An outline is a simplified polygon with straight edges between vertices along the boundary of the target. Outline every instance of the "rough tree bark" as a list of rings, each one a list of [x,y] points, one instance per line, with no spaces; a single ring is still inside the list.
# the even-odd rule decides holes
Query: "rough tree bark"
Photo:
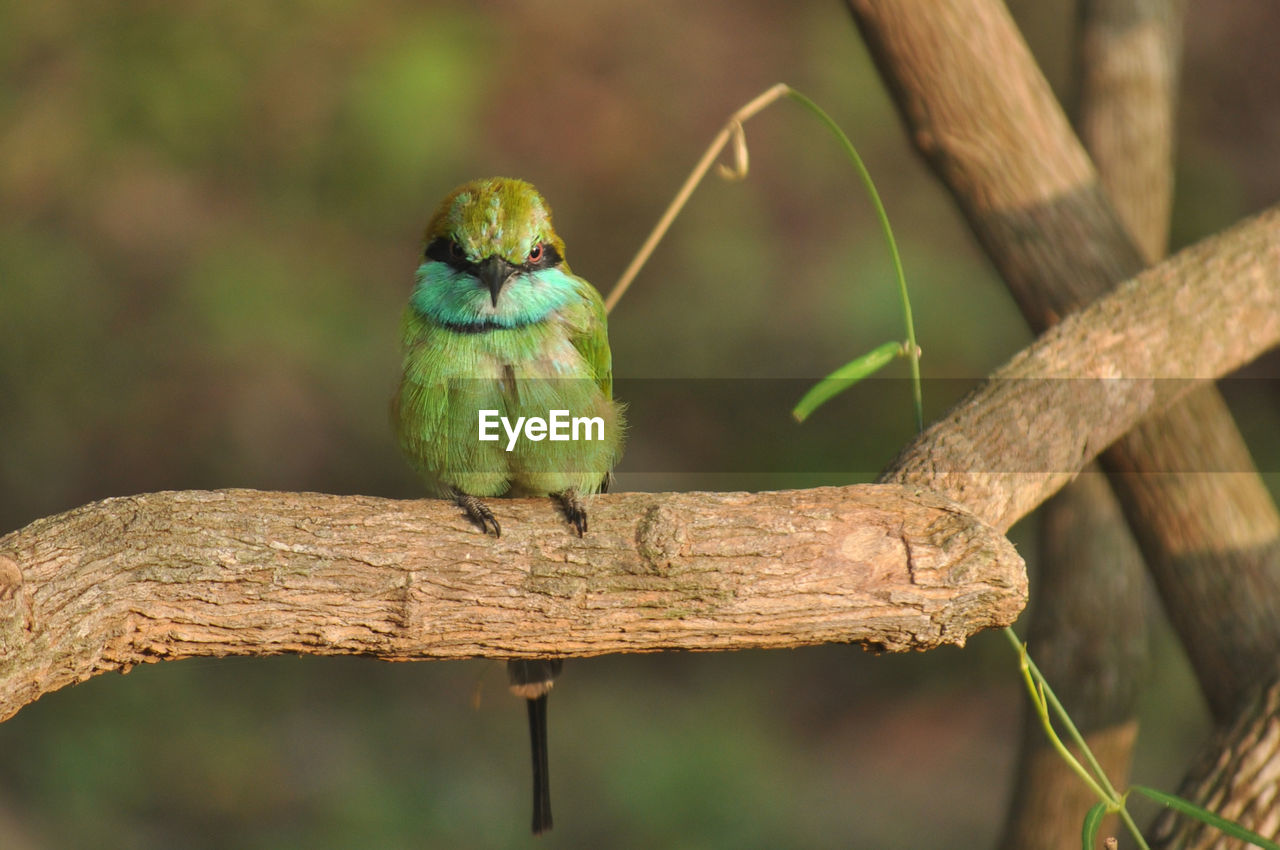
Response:
[[[1188,248],[1057,323],[905,447],[880,480],[930,488],[967,507],[995,527],[1004,531],[1067,483],[1081,467],[1126,432],[1144,411],[1155,411],[1189,395],[1201,395],[1206,382],[1247,362],[1280,331],[1280,207],[1275,207]],[[1151,466],[1152,473],[1182,468],[1176,466]],[[1235,477],[1247,475],[1253,467],[1247,465]],[[1217,372],[1217,365],[1236,364]]]
[[[1104,190],[1002,4],[989,0],[938,0],[926,16],[910,5],[878,0],[848,0],[857,21],[922,153],[951,189],[974,230],[1034,327],[1042,327],[1137,270],[1143,260],[1107,201]],[[1139,473],[1111,478],[1151,572],[1216,717],[1225,720],[1280,657],[1280,621],[1272,611],[1280,592],[1280,516],[1255,471],[1239,460],[1240,437],[1217,390],[1205,389],[1166,413],[1143,423],[1116,443],[1104,460],[1109,470]],[[1231,521],[1218,526],[1184,523],[1188,510]],[[1238,473],[1198,476],[1193,487],[1187,476],[1151,475],[1173,469]],[[1212,439],[1196,445],[1206,428]],[[1189,431],[1188,423],[1200,423],[1201,432]]]
[[[1116,212],[1147,263],[1157,262],[1166,254],[1174,185],[1173,175],[1176,107],[1180,74],[1185,0],[1081,0],[1077,41],[1078,86],[1075,124]]]
[[[1280,679],[1273,679],[1252,693],[1231,723],[1220,728],[1211,744],[1205,748],[1179,793],[1200,803],[1216,813],[1242,824],[1260,835],[1275,836],[1280,833],[1280,801],[1277,797],[1276,765],[1280,763]],[[1151,831],[1151,846],[1163,850],[1240,850],[1244,842],[1224,837],[1222,833],[1195,820],[1175,817],[1171,811],[1166,811],[1158,818]]]
[[[370,655],[390,660],[476,657],[573,656],[672,649],[715,650],[788,647],[832,641],[857,641],[889,651],[961,643],[976,630],[1012,622],[1025,603],[1025,568],[1009,541],[965,512],[930,494],[894,487],[864,486],[755,494],[617,494],[592,502],[592,534],[574,537],[548,499],[503,501],[504,535],[496,540],[478,534],[450,503],[251,491],[172,492],[111,499],[36,522],[0,540],[0,720],[49,691],[97,674],[150,661],[196,656],[294,653]]]

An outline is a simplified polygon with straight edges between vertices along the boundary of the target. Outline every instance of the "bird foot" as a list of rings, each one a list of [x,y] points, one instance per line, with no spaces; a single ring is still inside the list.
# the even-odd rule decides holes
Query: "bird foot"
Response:
[[[564,491],[553,495],[559,502],[568,521],[577,532],[580,538],[588,531],[588,521],[586,509],[576,489],[570,488]]]
[[[454,489],[453,496],[456,504],[466,512],[471,521],[480,527],[483,533],[488,534],[491,529],[495,537],[501,537],[501,526],[489,507],[477,497]]]

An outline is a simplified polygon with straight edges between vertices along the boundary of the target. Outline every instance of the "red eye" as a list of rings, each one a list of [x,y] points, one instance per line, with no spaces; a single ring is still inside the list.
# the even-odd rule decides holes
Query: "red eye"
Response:
[[[527,256],[527,262],[535,263],[542,259],[544,251],[542,244],[537,244],[532,247]]]

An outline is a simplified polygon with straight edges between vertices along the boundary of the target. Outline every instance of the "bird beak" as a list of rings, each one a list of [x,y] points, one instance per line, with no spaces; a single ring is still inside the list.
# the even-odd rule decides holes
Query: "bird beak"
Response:
[[[492,304],[496,308],[499,295],[503,288],[517,269],[516,267],[499,256],[494,255],[487,258],[478,265],[479,281],[490,291]]]

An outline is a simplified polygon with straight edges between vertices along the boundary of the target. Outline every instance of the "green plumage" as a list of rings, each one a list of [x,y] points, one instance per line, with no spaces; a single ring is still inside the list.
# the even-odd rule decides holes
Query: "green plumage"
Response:
[[[436,495],[527,496],[598,492],[621,454],[624,422],[620,405],[612,400],[612,366],[605,313],[599,293],[586,281],[572,274],[563,259],[564,245],[552,228],[549,209],[533,187],[518,180],[496,178],[471,182],[450,193],[432,219],[426,234],[427,253],[402,322],[403,374],[393,406],[397,439],[412,465]],[[561,441],[520,439],[509,452],[506,433],[494,442],[479,440],[479,411],[492,410],[514,422],[520,417],[548,417],[552,410],[568,410],[570,416],[602,419],[603,439]],[[485,284],[486,270],[500,265],[506,275],[496,290]]]

